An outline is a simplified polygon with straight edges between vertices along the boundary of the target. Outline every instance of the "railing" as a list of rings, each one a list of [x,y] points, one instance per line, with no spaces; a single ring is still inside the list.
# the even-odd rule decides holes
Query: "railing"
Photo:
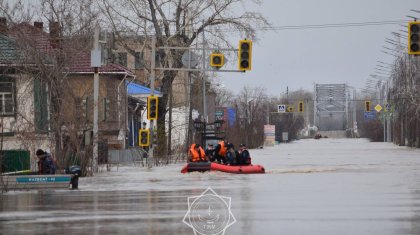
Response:
[[[181,163],[186,161],[186,153],[183,151],[175,150],[172,155],[167,156],[155,157],[153,159],[149,159],[145,150],[141,148],[129,148],[131,149],[113,150],[108,150],[108,164],[129,165],[138,165],[143,167],[147,166],[148,167],[164,165],[177,163]]]
[[[145,160],[147,159],[147,153],[144,149],[140,148],[128,148],[130,149],[114,150],[109,150],[108,153],[108,163],[111,164],[124,164],[122,165],[129,164],[135,164],[133,165],[139,164],[142,166],[146,165],[145,164]]]

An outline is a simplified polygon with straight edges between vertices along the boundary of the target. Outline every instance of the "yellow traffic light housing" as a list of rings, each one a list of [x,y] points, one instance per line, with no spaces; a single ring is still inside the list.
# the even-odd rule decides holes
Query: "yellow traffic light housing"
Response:
[[[370,101],[365,101],[365,111],[367,112],[371,112],[370,103]]]
[[[304,102],[303,101],[299,101],[298,106],[298,112],[304,112]]]
[[[140,129],[139,132],[139,146],[146,147],[150,145],[150,130],[148,129]]]
[[[252,41],[250,40],[245,40],[247,39],[243,40],[240,40],[239,42],[238,61],[238,69],[243,71],[250,70],[251,70],[251,65],[252,59],[251,61],[252,55]]]
[[[287,108],[287,112],[294,112],[294,107],[292,106],[288,106]]]
[[[408,25],[408,54],[415,55],[420,55],[420,22],[414,22],[409,22]]]
[[[148,96],[147,101],[147,116],[148,120],[156,120],[158,117],[158,97],[156,96],[150,95],[152,96]]]
[[[224,64],[224,54],[220,53],[212,53],[210,56],[210,66],[213,67],[219,68],[223,66]]]

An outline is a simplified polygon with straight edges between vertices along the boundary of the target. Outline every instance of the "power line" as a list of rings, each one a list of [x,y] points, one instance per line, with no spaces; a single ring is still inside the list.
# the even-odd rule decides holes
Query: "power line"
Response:
[[[283,26],[275,26],[263,27],[259,29],[261,30],[272,30],[276,31],[281,30],[310,29],[327,28],[332,28],[353,27],[374,26],[388,25],[404,23],[405,23],[409,22],[406,20],[395,20],[391,21],[383,21],[361,22],[353,22],[345,23],[325,24],[305,25]]]
[[[255,29],[258,31],[273,31],[292,30],[296,30],[317,29],[334,28],[357,27],[374,26],[393,25],[397,25],[403,23],[407,23],[410,21],[404,20],[391,20],[387,21],[380,21],[358,22],[335,23],[321,24],[306,25],[272,26],[268,26],[257,28]],[[245,31],[243,30],[245,29],[211,29],[207,31],[218,32]]]

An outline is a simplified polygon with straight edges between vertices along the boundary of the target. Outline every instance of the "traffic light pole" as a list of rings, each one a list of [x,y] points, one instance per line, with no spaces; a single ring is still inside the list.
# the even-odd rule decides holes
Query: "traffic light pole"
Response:
[[[226,48],[206,48],[204,44],[205,38],[203,33],[203,48],[196,48],[196,50],[202,50],[202,68],[195,69],[190,66],[191,61],[189,60],[188,64],[188,68],[156,68],[156,64],[155,60],[156,54],[156,49],[173,50],[181,50],[190,52],[195,49],[188,47],[172,47],[168,46],[156,47],[156,36],[152,37],[151,63],[150,84],[150,95],[153,96],[155,87],[154,80],[155,82],[155,74],[156,70],[165,71],[174,71],[197,72],[203,72],[203,110],[204,122],[207,122],[207,106],[205,92],[205,79],[204,72],[237,72],[244,73],[246,70],[237,70],[219,69],[221,68],[213,69],[207,69],[205,65],[206,65],[206,60],[205,56],[207,51],[231,51],[238,52],[238,49]],[[154,128],[155,124],[155,120],[150,120],[150,146],[148,154],[149,158],[149,162],[152,162],[153,156],[155,133]],[[149,163],[149,167],[151,167]]]
[[[154,35],[152,38],[151,65],[150,84],[150,95],[152,96],[154,95],[155,83],[154,85],[155,79],[155,71],[156,63],[155,65],[156,47],[156,38]],[[148,159],[149,157],[148,163],[149,163],[148,167],[151,168],[151,163],[153,163],[154,143],[154,134],[155,136],[154,128],[154,124],[155,120],[150,120],[150,125],[149,130],[150,128],[150,134],[149,138],[150,142],[150,146],[148,154]]]

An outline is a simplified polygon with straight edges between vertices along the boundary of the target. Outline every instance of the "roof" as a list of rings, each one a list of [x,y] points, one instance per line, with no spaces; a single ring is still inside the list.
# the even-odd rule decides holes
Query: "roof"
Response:
[[[21,53],[19,52],[18,47],[15,41],[4,35],[0,35],[0,63],[3,64],[10,64],[10,63],[14,64],[20,62],[22,58],[23,58]]]
[[[56,50],[52,45],[49,34],[41,29],[29,24],[25,22],[12,26],[10,32],[10,37],[2,36],[4,40],[3,44],[0,37],[0,56],[3,51],[7,52],[5,56],[10,56],[10,51],[11,49],[10,42],[14,42],[14,49],[17,50],[17,44],[14,40],[18,40],[29,45],[43,53],[45,53],[45,56],[52,55]],[[86,50],[86,44],[82,44],[86,41],[91,41],[91,35],[81,35],[85,40],[80,40],[83,38],[66,38],[61,41],[61,46],[64,51],[66,64],[70,73],[92,73],[93,75],[94,70],[91,66],[90,49]],[[118,64],[111,63],[100,67],[99,72],[103,74],[126,74],[133,77],[135,75],[127,68]],[[75,41],[80,41],[84,48],[76,48],[75,45],[76,45]]]
[[[149,95],[151,91],[151,89],[147,87],[139,85],[140,84],[130,83],[127,86],[127,90],[129,95]],[[156,90],[154,90],[154,94],[158,96],[161,96],[162,94],[160,91]]]
[[[70,74],[71,73],[93,73],[94,71],[93,67],[91,67],[91,63],[90,52],[86,53],[88,52],[78,51],[80,52],[69,52],[69,61],[68,65]],[[104,65],[99,69],[99,73],[116,73],[127,74],[133,76],[135,75],[127,68],[118,64],[110,63],[106,65]]]

